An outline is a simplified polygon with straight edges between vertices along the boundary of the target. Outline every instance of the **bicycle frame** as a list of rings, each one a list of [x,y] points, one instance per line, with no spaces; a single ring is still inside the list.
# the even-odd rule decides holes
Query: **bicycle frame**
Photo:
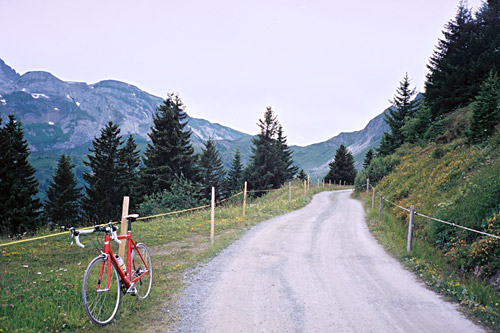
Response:
[[[108,232],[105,235],[105,239],[104,244],[103,255],[107,256],[108,270],[108,284],[107,289],[111,288],[110,287],[111,279],[111,265],[114,264],[117,269],[120,279],[125,287],[129,288],[138,281],[145,275],[149,273],[149,268],[143,258],[131,236],[131,230],[125,235],[119,235],[118,238],[120,240],[124,240],[127,242],[126,269],[126,274],[122,269],[111,248],[110,243],[112,239]],[[142,262],[146,268],[146,271],[132,280],[132,260],[131,255],[133,247],[136,251],[136,252],[140,257]],[[105,262],[102,263],[100,277],[98,283],[97,289],[101,288],[100,284],[104,273],[104,268]]]

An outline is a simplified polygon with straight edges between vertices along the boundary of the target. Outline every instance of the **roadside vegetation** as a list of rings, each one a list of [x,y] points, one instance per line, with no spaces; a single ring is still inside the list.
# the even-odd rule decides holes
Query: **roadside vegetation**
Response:
[[[139,242],[143,242],[151,249],[154,268],[154,282],[151,294],[146,300],[141,302],[128,295],[123,297],[117,316],[112,323],[106,327],[106,331],[127,331],[131,330],[156,331],[174,327],[177,318],[173,306],[183,286],[183,279],[186,273],[200,264],[209,260],[238,238],[249,228],[260,222],[305,206],[315,193],[325,190],[339,189],[335,187],[313,187],[305,195],[303,182],[295,181],[292,186],[292,201],[290,206],[288,199],[288,186],[248,201],[244,220],[242,216],[242,195],[237,196],[222,206],[216,208],[215,233],[214,245],[210,246],[209,236],[210,230],[210,209],[181,215],[136,222],[133,226],[134,239]],[[0,285],[0,331],[8,332],[17,330],[26,331],[93,331],[99,329],[90,323],[84,311],[81,299],[81,286],[84,272],[91,259],[99,254],[88,238],[82,236],[81,240],[86,246],[85,250],[70,244],[70,232],[61,236],[1,247],[0,252],[2,263]],[[103,234],[91,234],[95,242],[102,242]],[[11,241],[5,238],[0,243]],[[45,231],[39,231],[39,236]]]

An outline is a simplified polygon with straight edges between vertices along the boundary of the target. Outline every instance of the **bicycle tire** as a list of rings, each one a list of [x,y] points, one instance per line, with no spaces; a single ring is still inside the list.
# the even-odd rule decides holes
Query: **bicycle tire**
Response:
[[[143,273],[145,268],[144,263],[145,263],[148,268],[149,272],[145,275],[138,281],[134,284],[137,291],[136,294],[137,299],[144,300],[150,293],[153,282],[153,267],[150,252],[144,243],[139,243],[135,245],[139,251],[141,255],[139,257],[135,248],[132,251],[132,279],[133,279]],[[144,260],[144,262],[141,258],[141,256]]]
[[[82,289],[82,297],[85,311],[91,322],[98,326],[104,326],[110,323],[115,316],[119,306],[121,294],[119,276],[115,266],[111,264],[112,269],[109,289],[107,289],[108,279],[108,263],[105,256],[98,256],[91,261],[85,272]],[[102,265],[104,265],[104,271],[100,284],[100,288],[96,288],[99,284],[100,276]]]

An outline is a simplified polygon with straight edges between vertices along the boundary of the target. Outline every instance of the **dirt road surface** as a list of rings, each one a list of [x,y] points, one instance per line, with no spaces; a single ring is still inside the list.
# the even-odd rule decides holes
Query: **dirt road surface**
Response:
[[[264,222],[250,230],[246,235],[193,275],[190,279],[192,283],[185,291],[180,301],[179,313],[182,319],[178,328],[178,332],[482,332],[480,328],[467,319],[457,310],[457,306],[443,300],[440,296],[429,290],[398,262],[386,253],[367,230],[361,203],[350,198],[351,191],[318,193],[307,207]]]

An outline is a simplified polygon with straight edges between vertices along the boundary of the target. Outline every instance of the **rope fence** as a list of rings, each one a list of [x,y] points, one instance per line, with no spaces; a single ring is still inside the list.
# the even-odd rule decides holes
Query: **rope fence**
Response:
[[[215,201],[211,204],[204,205],[196,207],[185,209],[177,211],[169,212],[147,216],[137,218],[136,221],[144,221],[156,218],[181,214],[209,208],[213,206],[219,205],[228,201],[238,196],[243,195],[243,218],[244,218],[246,202],[246,197],[248,193],[265,193],[278,191],[283,189],[280,189],[246,190],[247,185],[245,181],[245,191],[241,191],[227,198],[217,201]],[[10,242],[0,244],[0,248],[5,247],[16,244],[34,241],[44,239],[70,234],[70,230],[66,231],[30,238],[18,240]],[[95,226],[85,227],[79,228],[79,230],[89,230],[94,228]],[[291,201],[291,195],[290,182],[289,185],[289,201]],[[112,221],[113,224],[119,224],[120,222],[116,221]],[[108,224],[102,224],[99,226],[104,226]],[[121,214],[124,216],[129,214]]]
[[[433,217],[429,216],[416,212],[413,204],[409,209],[401,206],[389,200],[378,190],[369,183],[369,179],[367,179],[367,189],[366,191],[368,195],[370,187],[373,191],[372,202],[372,210],[375,205],[375,195],[378,194],[380,198],[379,209],[379,223],[381,223],[382,217],[382,211],[383,207],[382,202],[384,201],[400,209],[410,213],[409,218],[408,240],[407,247],[407,252],[410,253],[412,249],[413,222],[414,215],[416,215],[440,223],[449,225],[454,227],[463,229],[472,232],[497,239],[500,239],[500,236],[495,235],[463,226],[455,223],[446,221]]]

